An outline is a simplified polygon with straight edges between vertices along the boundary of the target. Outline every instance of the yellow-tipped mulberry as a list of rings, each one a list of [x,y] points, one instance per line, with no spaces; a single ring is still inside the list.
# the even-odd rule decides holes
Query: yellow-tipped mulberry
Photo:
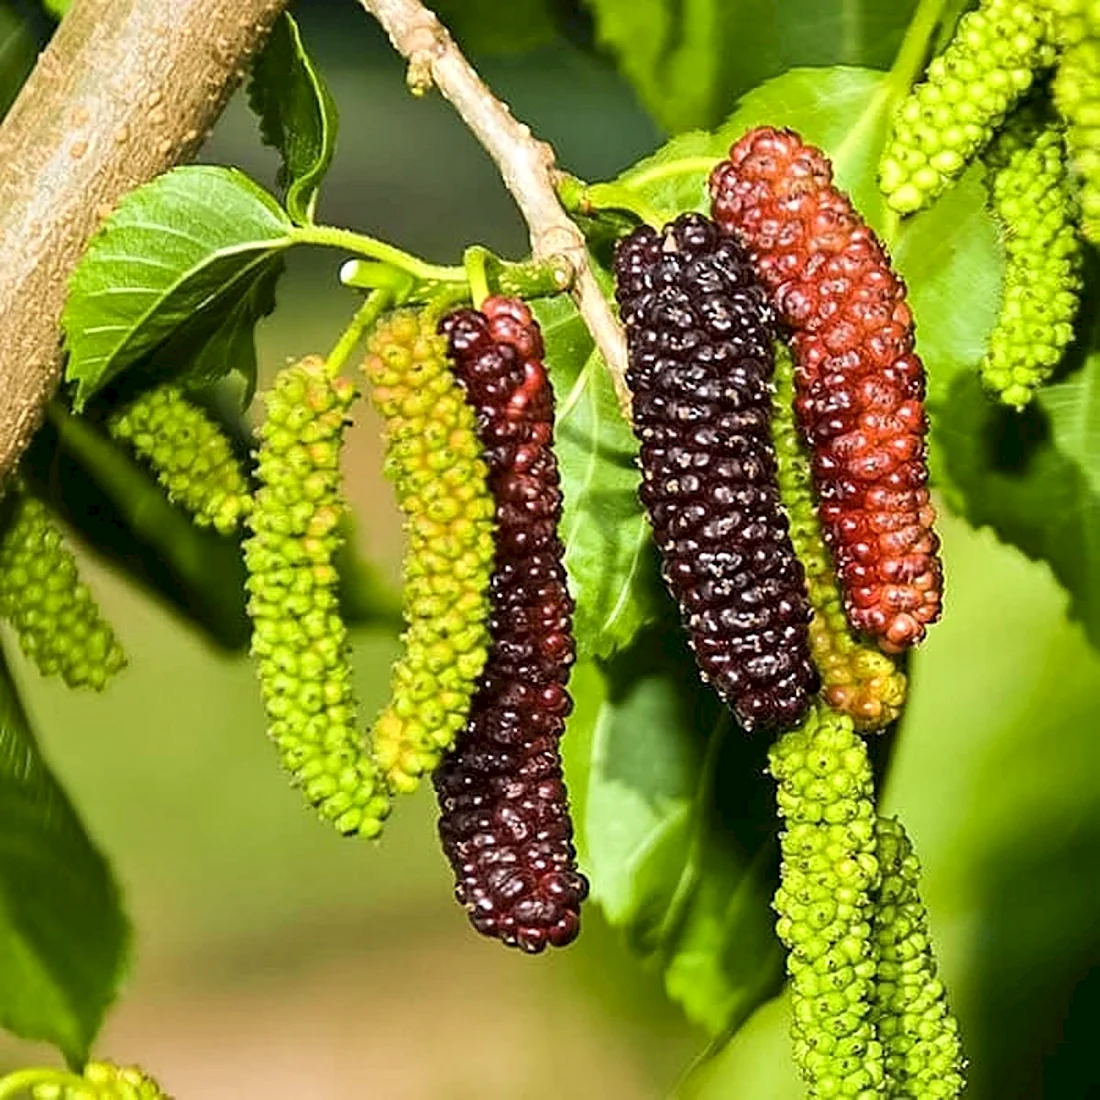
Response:
[[[120,1066],[107,1062],[90,1062],[85,1066],[81,1083],[56,1079],[69,1076],[50,1071],[42,1071],[44,1082],[31,1085],[30,1096],[35,1100],[172,1100],[168,1093],[163,1092],[154,1079],[135,1066]]]
[[[811,1098],[842,1097],[870,1098],[884,1094],[884,1057],[871,1015],[877,966],[871,924],[879,871],[875,853],[875,814],[872,770],[863,739],[854,730],[851,719],[816,704],[801,727],[784,735],[769,753],[770,769],[778,784],[777,801],[785,827],[780,837],[782,864],[774,905],[779,917],[776,930],[787,947],[793,1015],[794,1057]]]
[[[487,486],[487,469],[481,458],[474,413],[448,366],[445,342],[426,316],[402,310],[383,320],[373,333],[364,365],[374,404],[385,422],[386,453],[385,472],[393,480],[408,539],[404,572],[405,651],[392,672],[392,700],[376,721],[371,737],[376,757],[394,790],[411,791],[422,775],[434,770],[465,724],[476,684],[488,651],[488,588],[492,569],[494,504]]]
[[[106,423],[112,437],[129,445],[152,469],[171,501],[187,510],[199,526],[211,526],[224,535],[233,532],[250,510],[252,503],[248,481],[222,429],[207,413],[193,403],[176,386],[166,385],[152,389],[112,414]]]
[[[961,1049],[958,1024],[947,1003],[944,985],[938,978],[925,911],[918,889],[920,866],[904,829],[895,819],[877,819],[877,853],[881,876],[872,928],[878,960],[873,1016],[884,1051],[889,1095],[920,1100],[951,1100],[963,1091],[965,1062]]]
[[[1082,227],[1085,237],[1093,243],[1100,243],[1100,0],[1047,0],[1054,12],[1054,35],[1061,52],[1053,83],[1055,105],[1067,123],[1067,140],[1074,170],[1081,182]]]
[[[1016,102],[1029,90],[1038,72],[1054,63],[1049,14],[1034,0],[981,0],[978,9],[963,16],[948,47],[930,63],[924,81],[917,85],[896,111],[893,131],[880,163],[880,184],[889,206],[903,214],[917,211],[938,196],[988,142]]]
[[[906,678],[893,659],[873,645],[863,644],[848,623],[831,556],[825,545],[814,499],[810,464],[794,422],[794,388],[792,359],[785,349],[777,350],[774,384],[772,431],[776,451],[781,498],[789,519],[792,542],[805,570],[808,596],[814,613],[809,628],[811,655],[821,677],[823,696],[832,708],[850,716],[858,730],[881,729],[899,717],[906,693]]]
[[[59,674],[69,687],[89,687],[99,692],[126,663],[125,655],[109,623],[102,616],[91,590],[80,580],[77,563],[45,504],[25,490],[18,480],[13,482],[6,502],[7,525],[0,539],[0,615],[12,624],[22,650],[43,675]]]
[[[281,371],[266,396],[267,416],[260,429],[257,474],[260,484],[249,521],[252,532],[244,546],[253,634],[252,653],[256,657],[270,731],[284,764],[310,804],[343,833],[377,836],[390,809],[390,790],[359,734],[346,628],[339,614],[338,577],[333,561],[341,541],[341,519],[347,509],[341,493],[340,454],[347,414],[356,392],[349,382],[329,377],[323,360],[312,356]]]
[[[1021,409],[1054,370],[1074,336],[1073,324],[1079,306],[1082,283],[1083,244],[1077,230],[1078,208],[1068,168],[1063,136],[1059,128],[1047,122],[1037,110],[1028,109],[1015,116],[991,146],[985,158],[991,170],[990,199],[992,208],[1002,227],[1006,261],[1001,310],[980,369],[983,381],[1006,404]]]

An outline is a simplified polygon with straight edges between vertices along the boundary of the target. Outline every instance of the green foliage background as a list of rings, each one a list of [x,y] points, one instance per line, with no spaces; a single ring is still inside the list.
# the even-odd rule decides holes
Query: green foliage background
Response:
[[[165,600],[155,562],[183,553],[148,520],[145,551],[98,539],[97,584],[131,651],[132,667],[103,699],[76,698],[12,662],[47,756],[123,883],[138,936],[132,981],[99,1050],[147,1063],[178,1096],[559,1096],[563,1059],[579,1096],[796,1097],[778,969],[766,905],[774,867],[762,749],[726,727],[673,640],[632,495],[631,449],[587,340],[564,304],[543,315],[556,355],[563,471],[574,486],[565,520],[571,567],[590,586],[567,754],[582,856],[611,929],[591,904],[581,943],[555,958],[523,960],[475,939],[453,905],[426,798],[399,816],[381,849],[335,842],[277,777],[250,667],[215,650],[204,636],[237,643],[231,559],[199,552]],[[912,661],[913,701],[896,743],[881,746],[885,810],[901,812],[923,862],[932,929],[971,1059],[971,1097],[1086,1097],[1100,1093],[1090,1039],[1100,1021],[1100,657],[1099,573],[1100,397],[1090,315],[1067,370],[1023,418],[992,408],[971,377],[996,306],[1000,254],[975,175],[928,213],[890,234],[899,266],[912,285],[935,422],[934,458],[944,516],[948,614]],[[829,64],[888,67],[915,6],[864,0],[594,0],[491,5],[448,0],[441,7],[492,86],[586,179],[611,178],[654,150],[665,132],[722,124],[739,93],[792,67]],[[397,61],[353,4],[315,4],[301,9],[302,32],[341,109],[341,139],[315,215],[383,236],[434,260],[453,262],[471,240],[519,256],[525,234],[490,164],[442,103],[408,98]],[[748,124],[793,124],[834,154],[839,178],[878,227],[885,225],[870,169],[883,134],[891,81],[851,69],[796,73],[749,95],[718,136],[686,135],[622,178],[663,211],[702,203],[699,171],[680,170],[692,157],[715,156]],[[328,347],[355,301],[334,286],[336,256],[291,256],[277,315],[259,326],[260,384],[287,358]],[[396,580],[401,533],[380,470],[376,428],[364,406],[347,461],[362,546]],[[240,166],[273,190],[278,164],[238,96],[201,159]],[[366,709],[381,701],[394,642],[387,631],[359,631],[355,655]],[[18,5],[0,4],[0,74],[24,62],[42,25],[28,26]],[[72,503],[91,491],[68,469],[81,441],[63,424],[42,476]],[[95,489],[132,504],[135,492],[113,466]],[[15,894],[0,898],[0,926],[17,928]],[[941,4],[947,25],[965,4]],[[131,589],[117,568],[148,583]]]

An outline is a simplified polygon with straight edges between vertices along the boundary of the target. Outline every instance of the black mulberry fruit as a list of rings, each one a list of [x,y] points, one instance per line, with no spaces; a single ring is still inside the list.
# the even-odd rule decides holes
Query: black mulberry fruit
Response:
[[[558,470],[552,449],[553,395],[542,360],[542,337],[525,304],[514,299],[488,298],[480,311],[460,308],[441,322],[457,374],[474,408],[496,510],[495,564],[490,584],[490,648],[466,726],[433,778],[441,809],[439,828],[443,848],[456,874],[456,893],[477,931],[532,953],[571,942],[579,930],[579,909],[588,885],[577,869],[558,744],[572,704],[565,687],[574,655],[569,598],[557,529],[562,509]]]
[[[775,451],[770,432],[775,326],[773,312],[740,244],[701,214],[684,214],[661,232],[642,226],[621,241],[615,257],[616,291],[627,336],[635,429],[641,441],[642,499],[651,520],[669,588],[680,605],[699,667],[747,730],[785,728],[798,724],[819,684],[809,653],[808,624],[811,616],[803,570],[793,550],[779,492]]]

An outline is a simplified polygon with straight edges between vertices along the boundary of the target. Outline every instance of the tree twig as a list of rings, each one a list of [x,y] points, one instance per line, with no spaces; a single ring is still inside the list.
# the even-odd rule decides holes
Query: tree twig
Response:
[[[494,160],[529,229],[534,257],[563,256],[573,266],[573,298],[605,361],[624,413],[629,415],[630,395],[625,379],[626,351],[622,331],[597,283],[580,230],[562,208],[554,188],[555,157],[552,147],[534,137],[527,126],[517,121],[472,68],[438,18],[418,0],[358,0],[383,26],[396,50],[409,61],[409,81],[412,91],[422,93],[433,83],[452,104],[473,134]]]
[[[32,435],[57,384],[60,370],[59,322],[69,276],[93,230],[122,194],[189,156],[201,142],[286,0],[76,0],[0,128],[0,479],[12,469]]]

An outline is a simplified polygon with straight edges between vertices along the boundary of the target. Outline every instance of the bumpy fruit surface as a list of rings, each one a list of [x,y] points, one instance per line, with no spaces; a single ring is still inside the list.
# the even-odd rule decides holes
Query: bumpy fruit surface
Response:
[[[559,476],[553,449],[553,395],[543,362],[541,332],[522,301],[493,297],[478,311],[462,308],[441,322],[457,372],[475,410],[496,509],[496,555],[490,590],[492,643],[466,727],[434,777],[441,812],[439,834],[456,876],[456,893],[477,931],[532,953],[571,942],[579,931],[580,909],[588,885],[576,867],[566,790],[562,776],[559,743],[572,703],[565,686],[574,657],[572,613],[557,530],[561,515]]]
[[[1083,233],[1089,241],[1100,244],[1100,0],[1048,0],[1054,10],[1054,34],[1061,51],[1053,83],[1054,102],[1068,125],[1067,138],[1074,170],[1080,180]]]
[[[407,536],[403,591],[405,619],[404,652],[392,675],[392,701],[375,724],[372,738],[375,754],[395,790],[414,790],[422,774],[432,771],[466,722],[472,695],[486,659],[488,640],[488,589],[493,559],[493,505],[472,409],[446,361],[446,342],[426,319],[408,311],[388,317],[373,333],[364,369],[371,383],[372,400],[385,421],[386,450],[385,471],[394,482]]]
[[[992,208],[1002,227],[1006,261],[1001,310],[981,366],[982,381],[1006,404],[1021,409],[1053,371],[1074,335],[1073,323],[1079,306],[1082,280],[1083,245],[1077,229],[1078,209],[1067,165],[1063,135],[1057,127],[1045,124],[1038,112],[1028,110],[1013,118],[991,146],[986,158],[990,168],[990,197]]]
[[[186,509],[200,526],[211,526],[224,535],[233,532],[252,507],[248,482],[227,438],[218,424],[174,386],[161,386],[146,393],[111,415],[107,423],[110,434],[116,439],[126,443],[150,466],[172,502]]]
[[[10,487],[7,501],[0,508],[7,512],[7,525],[0,539],[0,614],[12,624],[22,650],[43,675],[59,674],[69,687],[87,687],[101,691],[113,675],[126,666],[126,657],[110,625],[104,620],[89,588],[80,580],[77,563],[44,503],[28,493],[17,479]]]
[[[823,696],[832,708],[851,717],[857,729],[868,731],[883,728],[899,716],[906,696],[906,677],[892,659],[877,649],[861,642],[847,622],[830,554],[823,537],[814,502],[810,463],[795,426],[793,364],[786,349],[780,349],[776,357],[773,433],[778,464],[781,498],[789,519],[792,542],[805,571],[809,598],[814,613],[809,628],[810,651],[821,678]]]
[[[794,1056],[811,1098],[882,1096],[884,1069],[883,1049],[876,1036],[872,1010],[877,963],[871,929],[874,892],[880,875],[875,855],[875,819],[872,770],[863,741],[848,718],[817,705],[800,728],[783,736],[770,752],[770,768],[778,783],[778,808],[786,826],[781,834],[781,877],[773,905],[779,915],[776,931],[788,948]]]
[[[818,686],[806,635],[810,614],[803,571],[792,547],[777,485],[775,454],[769,428],[775,318],[741,246],[701,214],[684,214],[660,233],[642,226],[618,243],[615,260],[616,290],[627,338],[635,430],[639,437],[643,482],[640,490],[663,561],[663,575],[680,607],[700,669],[746,730],[787,728],[799,722]]]
[[[1054,62],[1054,50],[1049,41],[1049,18],[1041,4],[1031,0],[982,0],[977,10],[963,16],[947,49],[930,63],[926,77],[900,105],[894,119],[894,129],[880,164],[880,183],[889,205],[900,213],[914,212],[937,197],[992,137],[1016,102],[1032,86],[1036,73]]]
[[[938,977],[924,907],[919,895],[920,866],[905,831],[897,821],[880,817],[876,824],[878,858],[881,875],[872,927],[877,957],[877,972],[873,1017],[884,1050],[889,1095],[920,1100],[948,1100],[962,1094],[965,1061],[961,1049],[958,1025],[947,1004],[945,989]]]
[[[333,561],[341,540],[340,523],[346,508],[341,492],[340,454],[347,413],[355,395],[350,383],[329,377],[322,359],[311,357],[282,370],[265,396],[267,416],[260,430],[257,475],[261,484],[249,522],[252,532],[244,546],[249,596],[248,608],[253,624],[252,653],[256,658],[270,732],[286,769],[321,816],[346,834],[378,835],[390,807],[390,789],[359,734],[345,626],[339,614],[338,577]]]
[[[33,1100],[173,1100],[170,1096],[161,1090],[156,1081],[136,1066],[120,1066],[107,1062],[90,1062],[85,1067],[81,1084],[48,1080],[31,1086],[30,1093]],[[51,1071],[43,1071],[42,1076],[47,1078],[61,1076]]]
[[[813,458],[813,473],[824,535],[836,565],[848,619],[855,628],[876,637],[883,648],[893,652],[919,641],[941,610],[942,575],[927,484],[923,365],[913,351],[913,322],[902,284],[879,241],[832,183],[832,168],[825,155],[792,132],[762,128],[749,131],[710,176],[714,215],[721,226],[741,238],[792,336],[798,421]]]

